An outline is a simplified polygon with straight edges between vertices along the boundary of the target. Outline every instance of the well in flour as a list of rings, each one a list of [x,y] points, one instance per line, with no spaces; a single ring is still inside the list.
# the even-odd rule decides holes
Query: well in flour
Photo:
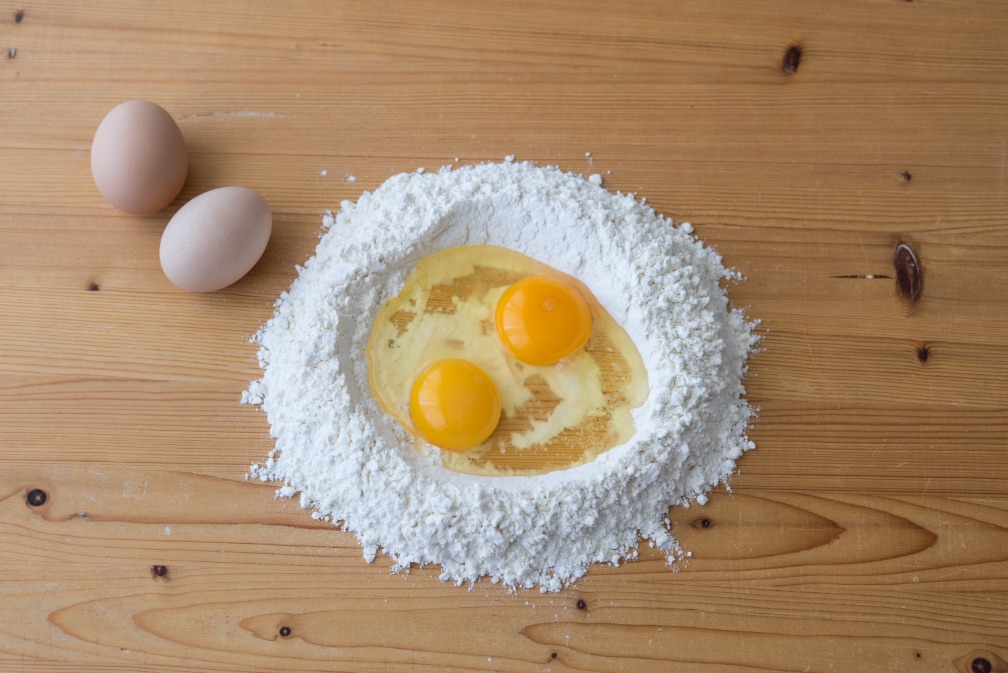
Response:
[[[558,590],[584,574],[589,564],[634,558],[641,535],[672,558],[680,551],[668,528],[668,508],[696,500],[735,471],[735,461],[751,446],[745,433],[753,411],[743,398],[746,361],[756,342],[751,323],[729,305],[720,281],[730,275],[716,253],[631,196],[611,193],[577,175],[514,161],[397,175],[325,219],[326,233],[292,285],[277,301],[276,312],[255,338],[264,377],[252,383],[242,399],[263,406],[277,444],[267,461],[252,468],[251,476],[282,483],[279,495],[300,494],[301,505],[357,534],[369,561],[382,549],[401,568],[438,563],[442,579],[463,582],[488,577],[512,586]],[[446,471],[434,457],[418,455],[403,427],[382,411],[370,391],[365,351],[377,310],[401,289],[406,276],[420,259],[443,248],[476,244],[501,245],[542,261],[584,282],[633,339],[646,365],[650,389],[646,402],[633,412],[636,435],[587,464],[531,477],[491,477]]]
[[[501,407],[499,422],[486,441],[465,451],[438,451],[442,466],[462,472],[495,476],[539,474],[592,461],[601,453],[629,439],[634,433],[632,409],[645,401],[648,393],[646,366],[631,339],[582,283],[509,248],[485,245],[448,248],[421,259],[406,278],[402,290],[379,310],[366,351],[371,389],[383,410],[417,435],[416,450],[428,451],[428,442],[415,427],[410,394],[420,372],[430,363],[460,357],[488,374],[498,393]],[[541,284],[547,276],[582,296],[590,320],[578,323],[578,315],[568,316],[566,326],[574,330],[567,336],[587,338],[558,363],[547,357],[538,364],[519,360],[505,344],[494,325],[494,311],[505,293],[520,287],[520,282]],[[524,345],[537,350],[547,346],[542,339],[528,338]],[[546,326],[552,336],[556,328]]]

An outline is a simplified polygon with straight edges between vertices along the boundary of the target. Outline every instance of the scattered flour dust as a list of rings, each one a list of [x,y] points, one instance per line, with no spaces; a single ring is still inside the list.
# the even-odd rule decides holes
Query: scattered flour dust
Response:
[[[473,582],[484,576],[511,586],[557,591],[583,575],[592,562],[618,563],[634,557],[641,536],[673,560],[684,555],[669,529],[668,507],[706,501],[705,492],[727,479],[744,451],[755,447],[745,436],[753,411],[743,398],[746,360],[758,341],[741,311],[730,308],[720,280],[731,277],[717,254],[661,215],[629,195],[611,194],[592,179],[508,158],[505,162],[400,174],[323,219],[326,230],[313,257],[277,301],[275,314],[255,337],[264,374],[244,393],[243,402],[262,405],[277,445],[263,464],[252,466],[250,477],[283,483],[277,496],[300,495],[300,505],[356,534],[369,563],[381,549],[403,571],[414,565],[439,564],[443,581]],[[379,407],[370,390],[365,352],[377,310],[403,287],[404,278],[422,257],[447,247],[487,243],[512,248],[583,280],[634,340],[647,366],[650,390],[646,403],[634,412],[636,435],[588,464],[535,477],[484,477],[450,472],[415,450],[410,435]]]

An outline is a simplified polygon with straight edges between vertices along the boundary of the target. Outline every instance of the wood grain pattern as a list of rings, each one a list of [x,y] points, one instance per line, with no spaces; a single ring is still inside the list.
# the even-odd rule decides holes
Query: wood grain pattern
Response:
[[[1008,304],[1008,14],[1000,0],[725,1],[503,3],[181,2],[27,0],[0,9],[0,672],[437,671],[1001,671],[1008,659]],[[237,401],[258,370],[250,339],[316,245],[321,213],[402,171],[500,159],[507,155],[603,176],[609,189],[637,193],[669,217],[687,221],[747,279],[730,287],[732,300],[763,321],[764,350],[752,359],[747,388],[761,415],[751,434],[760,446],[706,506],[670,511],[673,532],[694,555],[674,569],[645,545],[638,560],[620,567],[596,567],[573,588],[555,594],[442,584],[434,567],[392,576],[387,558],[364,564],[358,544],[243,474],[272,447],[263,415]],[[228,183],[260,190],[274,208],[274,233],[265,256],[249,276],[219,294],[190,296],[171,287],[157,265],[162,225],[188,197]],[[91,134],[106,111],[127,97],[155,99],[175,115],[191,148],[191,173],[181,197],[159,217],[137,218],[114,212],[96,193],[87,165]],[[910,246],[920,263],[921,294],[912,302],[899,293],[895,253],[900,242]],[[802,52],[791,75],[783,67],[792,47]],[[27,503],[33,489],[46,491],[44,505]]]

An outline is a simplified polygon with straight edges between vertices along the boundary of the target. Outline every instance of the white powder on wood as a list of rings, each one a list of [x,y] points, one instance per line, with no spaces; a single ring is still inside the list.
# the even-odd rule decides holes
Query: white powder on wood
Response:
[[[251,477],[283,483],[278,496],[300,495],[300,505],[356,534],[370,563],[380,549],[394,560],[397,571],[414,565],[439,564],[442,579],[461,583],[485,577],[514,586],[558,590],[584,574],[589,564],[635,558],[640,535],[673,559],[682,555],[668,528],[668,508],[696,500],[735,471],[735,460],[753,446],[745,436],[753,410],[742,397],[746,360],[757,340],[741,312],[730,308],[720,281],[731,276],[716,253],[631,196],[611,193],[581,177],[508,159],[502,163],[397,175],[323,220],[327,231],[292,285],[277,301],[275,314],[255,337],[264,378],[251,384],[242,401],[263,406],[277,444],[264,464],[252,466]],[[379,407],[370,390],[364,353],[378,309],[402,288],[405,276],[422,257],[448,247],[486,243],[512,248],[583,280],[634,340],[647,366],[650,390],[646,403],[634,412],[635,436],[586,465],[533,477],[483,477],[453,473],[414,450],[411,436]]]

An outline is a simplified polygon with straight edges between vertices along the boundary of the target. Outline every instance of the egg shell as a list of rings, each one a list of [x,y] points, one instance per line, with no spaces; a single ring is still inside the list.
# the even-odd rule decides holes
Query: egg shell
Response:
[[[91,149],[91,169],[96,186],[104,198],[117,209],[136,215],[150,215],[168,206],[179,194],[184,184],[188,168],[188,153],[182,132],[170,114],[156,103],[132,99],[112,109],[101,122],[94,136]]]
[[[215,189],[199,195],[184,205],[169,222],[163,233],[160,246],[160,260],[163,271],[171,282],[182,289],[197,292],[207,292],[221,289],[237,281],[250,271],[263,254],[271,234],[272,220],[270,208],[264,199],[255,191],[247,188],[234,186]]]

